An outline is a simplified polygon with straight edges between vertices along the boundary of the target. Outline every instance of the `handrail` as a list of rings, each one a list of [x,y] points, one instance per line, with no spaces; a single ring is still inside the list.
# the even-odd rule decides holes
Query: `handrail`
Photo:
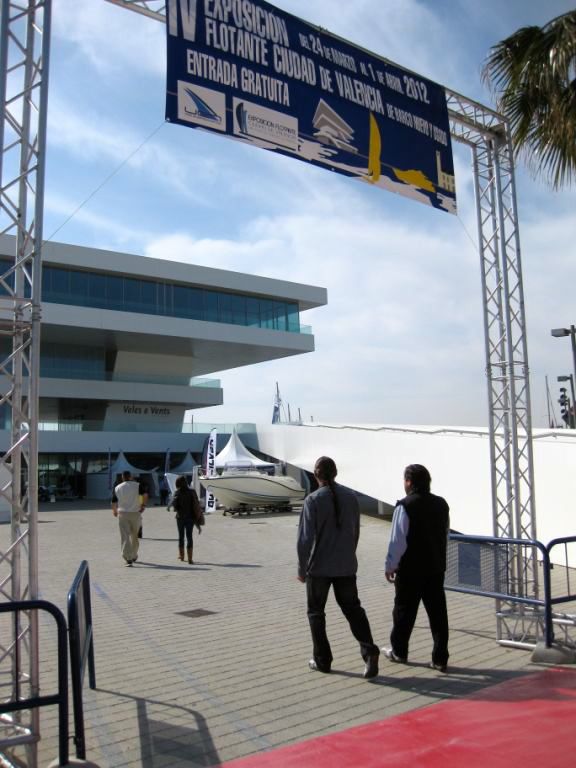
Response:
[[[59,764],[63,766],[68,765],[68,689],[67,666],[67,651],[66,638],[67,632],[66,621],[63,614],[57,606],[44,600],[24,600],[20,601],[10,601],[0,603],[0,613],[13,612],[17,615],[21,611],[44,610],[51,614],[56,621],[58,638],[58,693],[45,696],[34,696],[30,698],[9,702],[0,703],[0,713],[19,711],[28,709],[57,704],[59,712]],[[19,672],[17,668],[15,678],[19,679]],[[20,691],[16,689],[17,697]],[[4,743],[0,741],[0,747]]]
[[[88,664],[90,689],[96,689],[96,683],[94,655],[93,630],[90,591],[90,582],[88,561],[84,560],[80,565],[68,594],[68,613],[70,656],[74,719],[76,753],[77,759],[86,760],[86,753],[82,688],[86,664]]]
[[[470,594],[476,594],[497,599],[504,599],[509,602],[513,602],[540,607],[544,607],[544,638],[546,647],[551,648],[554,638],[552,615],[552,606],[550,568],[550,556],[548,548],[541,541],[527,539],[455,534],[449,534],[449,540],[454,542],[500,545],[530,546],[535,547],[541,552],[543,563],[543,581],[544,599],[531,598],[499,592],[494,592],[486,590],[471,590],[460,587],[447,586],[447,590]],[[556,601],[561,602],[562,598]]]
[[[565,546],[566,576],[566,583],[568,592],[568,596],[564,598],[554,598],[551,602],[556,603],[565,602],[576,599],[576,594],[573,594],[571,590],[570,579],[570,569],[568,566],[568,550],[566,545],[572,543],[576,543],[576,536],[569,536],[571,537],[556,538],[550,541],[547,546],[548,552],[551,554],[552,549],[557,546],[563,545]]]
[[[479,437],[489,437],[489,428],[428,426],[422,425],[418,427],[403,425],[383,425],[351,424],[334,424],[318,422],[296,422],[286,423],[282,422],[277,426],[300,426],[314,428],[321,428],[337,430],[354,430],[372,432],[395,432],[433,436],[444,435],[453,435]],[[555,430],[533,431],[531,436],[533,440],[548,438],[561,438],[576,439],[576,430],[560,428]],[[496,435],[501,435],[501,431],[497,431]]]

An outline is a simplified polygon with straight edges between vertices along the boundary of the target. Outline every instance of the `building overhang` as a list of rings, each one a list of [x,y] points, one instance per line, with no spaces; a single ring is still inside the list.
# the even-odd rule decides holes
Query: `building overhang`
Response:
[[[327,305],[327,293],[325,288],[283,280],[258,276],[246,273],[194,265],[178,258],[178,254],[174,253],[174,260],[152,258],[145,256],[54,242],[45,242],[42,247],[42,263],[56,266],[156,280],[167,280],[197,287],[234,293],[242,293],[272,299],[295,302],[301,311]],[[0,253],[10,255],[15,254],[15,237],[8,235],[0,235]]]
[[[189,359],[189,376],[200,376],[229,369],[314,351],[314,339],[312,335],[267,329],[160,316],[151,317],[141,314],[74,306],[46,303],[42,306],[42,339],[46,342],[99,346],[110,349]]]
[[[71,400],[83,400],[125,403],[160,403],[179,406],[189,409],[195,409],[220,405],[223,403],[223,391],[221,387],[203,386],[186,386],[140,382],[84,380],[42,377],[40,381],[40,397]]]

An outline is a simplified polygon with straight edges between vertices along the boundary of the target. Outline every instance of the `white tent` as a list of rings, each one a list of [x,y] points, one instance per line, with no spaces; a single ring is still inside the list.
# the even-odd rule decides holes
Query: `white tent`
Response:
[[[150,470],[144,470],[140,469],[129,463],[121,450],[117,457],[110,467],[105,469],[100,472],[86,475],[86,498],[99,499],[111,498],[112,492],[112,487],[116,481],[118,475],[125,471],[130,471],[133,477],[140,477],[149,481],[150,491],[150,495],[158,495],[157,468]]]
[[[181,463],[176,467],[170,469],[170,473],[178,475],[192,474],[194,467],[198,464],[194,460],[189,450],[185,456]]]
[[[112,481],[114,481],[117,475],[125,471],[129,471],[135,477],[144,474],[148,474],[149,470],[138,469],[127,460],[123,452],[120,451],[116,459],[112,464],[110,471],[112,477]],[[156,469],[150,471],[156,471],[157,467]],[[108,470],[104,471],[108,473]]]
[[[234,429],[228,442],[224,448],[220,451],[216,457],[215,462],[216,469],[229,469],[274,468],[275,464],[270,462],[263,461],[250,452],[244,445]]]

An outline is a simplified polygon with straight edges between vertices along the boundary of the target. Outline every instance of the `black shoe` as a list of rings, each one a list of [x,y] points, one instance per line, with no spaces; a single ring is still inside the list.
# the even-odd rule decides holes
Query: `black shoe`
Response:
[[[133,563],[133,561],[131,560],[127,560],[126,562],[126,566],[128,567],[132,567]]]
[[[372,655],[367,657],[365,661],[365,666],[363,676],[365,679],[369,679],[373,678],[377,676],[379,671],[379,659],[378,655]]]
[[[315,671],[321,672],[327,674],[331,672],[330,668],[323,667],[318,665],[314,659],[311,659],[308,664],[310,670]]]
[[[434,662],[430,662],[429,667],[430,669],[445,673],[447,672],[447,665],[445,664],[435,664]]]

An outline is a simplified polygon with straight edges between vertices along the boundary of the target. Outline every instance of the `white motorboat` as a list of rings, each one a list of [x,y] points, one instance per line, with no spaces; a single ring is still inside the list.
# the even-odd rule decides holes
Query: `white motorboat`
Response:
[[[202,485],[207,491],[211,491],[221,505],[228,509],[236,509],[244,507],[274,507],[287,506],[300,501],[304,498],[305,490],[295,479],[289,476],[277,475],[270,475],[257,470],[228,470],[219,475],[208,478],[199,478]]]
[[[306,492],[299,482],[292,477],[276,473],[279,465],[259,459],[246,448],[234,430],[228,443],[216,457],[215,462],[216,474],[210,477],[201,477],[200,482],[207,492],[211,492],[220,504],[227,509],[265,507],[269,508],[287,506],[302,500]]]

